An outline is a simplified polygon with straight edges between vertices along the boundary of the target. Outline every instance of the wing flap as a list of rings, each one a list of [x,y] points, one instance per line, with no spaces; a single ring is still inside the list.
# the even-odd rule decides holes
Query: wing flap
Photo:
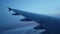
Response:
[[[21,21],[33,21],[31,19],[25,18],[23,19],[19,20]]]
[[[39,34],[51,34],[46,31],[43,32]]]
[[[14,15],[19,15],[21,14],[15,13],[11,14]]]
[[[34,29],[38,30],[41,29],[45,29],[40,25],[35,27],[34,28]]]

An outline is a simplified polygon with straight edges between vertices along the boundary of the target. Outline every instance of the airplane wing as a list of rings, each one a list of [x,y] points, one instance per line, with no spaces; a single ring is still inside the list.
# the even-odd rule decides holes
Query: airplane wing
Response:
[[[49,16],[38,14],[33,13],[21,10],[13,9],[8,7],[9,11],[11,11],[15,12],[15,13],[11,15],[21,15],[27,18],[20,20],[23,21],[35,21],[39,24],[41,24],[33,28],[36,29],[38,30],[39,29],[45,29],[46,31],[41,34],[48,34],[46,33],[51,34],[60,34],[60,26],[59,28],[60,24],[60,18],[56,18],[56,17]],[[58,26],[58,27],[57,28],[57,26]]]
[[[22,10],[16,10],[16,9],[12,9],[12,8],[8,7],[9,11],[14,11],[15,13],[12,14],[12,15],[22,15],[22,14],[18,13],[19,11],[22,11],[23,12]],[[31,19],[31,17],[30,18],[28,18],[29,16],[25,16],[24,14],[23,16],[25,16],[27,18],[21,19],[20,21],[34,21],[33,19]],[[38,29],[43,29],[43,27],[41,27],[41,25],[38,25],[38,26],[34,27],[34,29],[38,30]],[[26,13],[27,15],[29,14]],[[17,11],[18,11],[18,12]],[[34,17],[33,17],[34,18]]]

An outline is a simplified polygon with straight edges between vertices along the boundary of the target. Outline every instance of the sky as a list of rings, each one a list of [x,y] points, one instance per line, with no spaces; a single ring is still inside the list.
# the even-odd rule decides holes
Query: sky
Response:
[[[1,27],[1,30],[3,30],[2,28],[6,27],[7,28],[8,26],[7,25],[11,26],[11,25],[16,25],[17,24],[23,23],[19,21],[22,18],[22,16],[13,16],[13,15],[11,15],[13,13],[8,11],[8,8],[7,7],[10,7],[15,9],[24,10],[24,11],[33,12],[33,13],[37,13],[37,14],[49,15],[50,16],[60,17],[60,0],[0,0],[0,24],[1,26],[0,27]],[[36,25],[36,23],[33,24]],[[29,23],[28,23],[29,24]],[[7,26],[7,27],[6,26]]]

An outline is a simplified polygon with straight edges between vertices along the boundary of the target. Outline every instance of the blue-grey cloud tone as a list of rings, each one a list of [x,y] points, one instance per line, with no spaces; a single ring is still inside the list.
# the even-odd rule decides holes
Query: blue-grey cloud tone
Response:
[[[11,8],[19,9],[19,10],[24,10],[24,11],[33,12],[33,13],[37,13],[37,14],[44,14],[44,15],[55,16],[55,17],[60,17],[60,0],[0,0],[0,32],[4,31],[3,34],[5,33],[6,34],[10,33],[13,34],[14,33],[14,34],[18,34],[13,32],[15,32],[17,31],[20,34],[18,31],[20,31],[21,32],[21,34],[23,34],[26,33],[28,31],[30,34],[33,33],[34,34],[34,32],[36,32],[36,34],[38,33],[38,32],[32,29],[32,27],[36,26],[36,25],[39,25],[37,23],[31,23],[32,22],[24,23],[24,22],[20,22],[19,20],[20,20],[20,18],[23,18],[19,16],[13,16],[13,15],[11,15],[12,12],[9,12],[7,7],[11,7]],[[13,28],[14,30],[6,31],[6,30],[9,30],[10,27],[12,29]],[[24,29],[21,29],[21,27],[24,27],[25,28],[25,30]],[[18,29],[14,29],[15,28],[17,27]],[[30,25],[27,25],[27,24],[30,24]],[[33,31],[31,32],[31,31]],[[7,33],[7,32],[9,32]],[[23,32],[25,32],[23,33]],[[22,23],[23,23],[23,24]],[[31,25],[32,25],[32,26]],[[27,26],[27,27],[26,27]],[[26,28],[25,27],[26,27]],[[30,28],[29,28],[30,27]],[[30,29],[30,30],[29,30]],[[20,31],[21,30],[21,31]],[[22,32],[21,31],[22,31]],[[28,33],[27,34],[28,34]]]

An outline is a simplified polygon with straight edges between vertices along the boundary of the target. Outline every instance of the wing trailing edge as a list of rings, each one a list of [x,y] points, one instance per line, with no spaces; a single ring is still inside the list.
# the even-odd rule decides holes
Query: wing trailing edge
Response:
[[[44,29],[41,25],[37,25],[39,26],[34,27],[34,29],[39,30],[40,29]]]
[[[15,12],[16,13],[11,14],[14,15],[21,15],[19,14]]]
[[[23,19],[19,20],[21,21],[33,21],[31,19],[25,18]]]
[[[43,32],[39,34],[50,34],[46,31]]]

